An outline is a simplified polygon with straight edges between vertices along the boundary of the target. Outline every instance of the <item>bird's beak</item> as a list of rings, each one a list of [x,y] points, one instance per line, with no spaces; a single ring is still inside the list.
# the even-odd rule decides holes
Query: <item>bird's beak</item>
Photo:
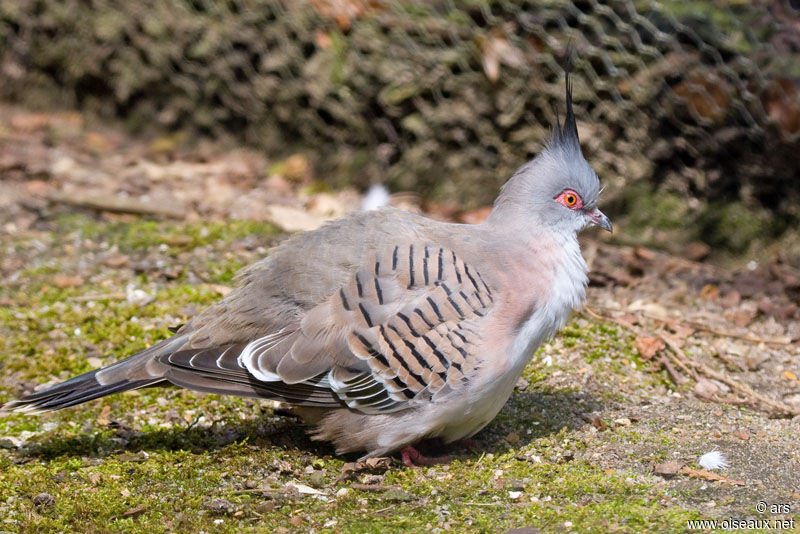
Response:
[[[590,220],[592,224],[604,229],[610,232],[613,232],[612,224],[608,217],[600,211],[597,207],[593,207],[585,212],[587,216]]]

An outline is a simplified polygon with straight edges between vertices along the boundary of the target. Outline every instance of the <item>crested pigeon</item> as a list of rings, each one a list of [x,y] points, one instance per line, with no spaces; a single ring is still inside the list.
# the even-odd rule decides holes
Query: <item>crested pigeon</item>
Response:
[[[488,424],[505,404],[524,368],[539,345],[554,334],[585,297],[586,270],[576,233],[590,224],[612,231],[610,220],[598,209],[599,179],[582,155],[571,100],[571,85],[566,74],[566,121],[556,123],[551,137],[537,157],[520,168],[503,187],[487,220],[475,225],[445,223],[391,208],[362,212],[288,239],[240,274],[238,288],[179,328],[173,336],[124,360],[84,374],[5,405],[3,411],[40,412],[68,407],[110,394],[148,386],[172,384],[201,391],[277,400],[294,406],[314,427],[312,438],[332,442],[338,453],[363,452],[367,458],[401,451],[407,464],[416,443],[432,437],[446,443],[467,439]]]

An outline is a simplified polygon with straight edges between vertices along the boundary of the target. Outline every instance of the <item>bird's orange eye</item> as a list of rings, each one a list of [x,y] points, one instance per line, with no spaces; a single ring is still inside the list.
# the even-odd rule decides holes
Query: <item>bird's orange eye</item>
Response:
[[[559,194],[555,199],[558,202],[564,206],[570,209],[579,209],[583,206],[583,202],[580,196],[574,191],[568,189]]]

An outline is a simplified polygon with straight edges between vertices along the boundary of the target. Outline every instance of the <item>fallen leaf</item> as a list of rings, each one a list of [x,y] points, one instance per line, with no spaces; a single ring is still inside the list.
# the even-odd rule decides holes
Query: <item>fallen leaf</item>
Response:
[[[524,66],[525,62],[524,54],[504,37],[500,36],[491,35],[484,40],[482,44],[482,58],[483,68],[487,78],[493,82],[498,80],[500,75],[500,65],[503,64],[517,68]]]
[[[692,478],[698,478],[710,481],[717,481],[730,484],[743,486],[747,484],[743,481],[729,478],[712,472],[705,469],[700,469],[696,470],[686,466],[682,467],[678,473],[687,475]]]
[[[718,287],[712,284],[707,284],[701,289],[700,293],[701,297],[707,300],[715,300],[720,297],[720,292]]]
[[[789,380],[794,380],[794,381],[798,380],[797,376],[792,372],[787,370],[788,371],[784,371],[784,377]]]
[[[108,417],[111,411],[111,406],[106,404],[103,408],[97,418],[96,423],[101,426],[106,426],[110,424],[110,421]]]
[[[596,416],[592,418],[591,422],[594,427],[601,431],[607,430],[608,426],[600,417]]]
[[[653,261],[656,257],[656,253],[651,250],[644,247],[639,247],[635,250],[635,254],[637,257],[647,261]]]
[[[648,337],[638,336],[635,341],[636,348],[644,360],[650,360],[658,351],[665,348],[665,343],[661,338],[655,337]]]
[[[676,474],[681,470],[684,465],[683,463],[675,460],[659,464],[654,467],[654,473],[664,476],[672,476]]]
[[[55,275],[53,278],[53,282],[55,286],[61,289],[73,287],[79,287],[84,284],[84,280],[81,276],[75,275]]]
[[[354,474],[365,471],[378,471],[382,472],[388,470],[391,465],[391,459],[387,457],[378,457],[376,458],[369,458],[365,460],[361,460],[354,462],[349,462],[344,464],[337,481],[341,481],[347,479],[353,476]]]
[[[264,208],[266,219],[288,232],[296,232],[313,230],[323,225],[328,219],[320,216],[314,215],[304,210],[280,205],[269,205]]]
[[[124,266],[128,264],[129,260],[126,256],[120,254],[116,254],[105,259],[104,262],[105,265],[114,268],[119,268]]]
[[[690,242],[685,248],[683,253],[686,258],[693,261],[697,261],[701,260],[710,254],[711,250],[711,247],[704,243],[700,242]]]
[[[127,517],[136,516],[142,513],[146,510],[146,505],[142,504],[140,504],[128,510],[123,513],[123,517]]]
[[[730,433],[734,436],[742,440],[749,440],[749,435],[746,433],[739,430],[734,430]]]

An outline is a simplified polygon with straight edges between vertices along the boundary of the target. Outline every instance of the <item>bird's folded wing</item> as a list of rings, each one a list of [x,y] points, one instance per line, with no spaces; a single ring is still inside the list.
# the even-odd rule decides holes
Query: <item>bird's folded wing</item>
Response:
[[[253,391],[255,395],[282,399],[295,404],[322,406],[345,405],[365,413],[379,413],[400,410],[413,404],[464,386],[480,363],[475,350],[479,340],[478,322],[491,310],[494,296],[477,269],[465,263],[453,250],[419,242],[387,247],[378,253],[327,300],[308,311],[297,327],[278,331],[246,343],[202,349],[183,350],[160,358],[172,367],[167,377],[171,381],[199,389],[212,390],[203,386],[216,380]]]

